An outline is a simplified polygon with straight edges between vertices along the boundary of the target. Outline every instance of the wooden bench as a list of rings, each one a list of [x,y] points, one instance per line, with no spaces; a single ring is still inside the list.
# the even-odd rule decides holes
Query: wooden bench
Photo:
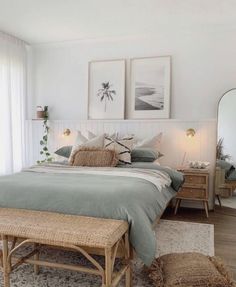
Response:
[[[126,287],[130,287],[132,283],[131,275],[130,254],[130,248],[128,230],[128,223],[122,220],[104,219],[45,212],[32,211],[15,209],[8,209],[0,208],[0,233],[2,237],[3,244],[2,253],[2,267],[4,275],[4,287],[10,287],[10,274],[15,268],[24,263],[33,264],[36,275],[39,270],[39,266],[43,266],[60,268],[94,274],[102,277],[102,287],[110,287],[117,286],[123,276],[126,276]],[[40,248],[46,245],[73,250],[79,252],[91,262],[94,268],[89,268],[85,266],[77,266],[44,261],[40,260]],[[33,251],[20,258],[13,257],[14,253],[20,248],[27,244],[34,244]],[[105,257],[105,266],[103,266],[90,255],[87,248],[91,248],[95,250],[102,251]],[[122,248],[124,257],[122,266],[118,272],[114,272],[115,258],[116,260],[118,248]],[[9,248],[10,238],[12,243]]]

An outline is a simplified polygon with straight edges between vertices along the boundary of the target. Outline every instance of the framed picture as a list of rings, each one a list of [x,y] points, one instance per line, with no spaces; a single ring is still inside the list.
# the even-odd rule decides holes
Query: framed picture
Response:
[[[169,118],[170,114],[170,75],[171,57],[168,56],[164,57],[142,58],[136,58],[131,60],[131,95],[129,111],[129,117],[135,119],[139,119],[146,118],[144,119],[157,118]]]
[[[89,63],[89,86],[88,109],[88,119],[124,119],[125,103],[125,75],[126,67],[125,60],[108,60],[104,61],[94,61]]]

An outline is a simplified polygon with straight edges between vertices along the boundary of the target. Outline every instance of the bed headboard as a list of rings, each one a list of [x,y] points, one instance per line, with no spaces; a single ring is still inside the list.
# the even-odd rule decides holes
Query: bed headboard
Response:
[[[184,153],[187,152],[187,158],[193,160],[201,160],[208,161],[214,164],[215,160],[216,132],[216,120],[194,121],[172,120],[123,120],[86,121],[70,121],[54,120],[49,122],[50,126],[50,132],[49,147],[51,152],[64,145],[73,144],[76,136],[76,131],[79,130],[86,135],[88,130],[96,134],[118,132],[120,136],[130,134],[134,134],[141,139],[155,135],[163,131],[162,152],[165,155],[162,160],[163,163],[172,166],[179,166],[182,161]],[[39,153],[40,147],[39,142],[42,136],[42,121],[27,121],[27,127],[29,136],[28,141],[31,148],[31,155],[29,155],[29,160],[31,164],[40,158]],[[195,137],[190,139],[186,137],[186,130],[189,128],[193,128],[197,131]],[[63,137],[63,131],[67,128],[71,129],[71,135],[68,137]]]

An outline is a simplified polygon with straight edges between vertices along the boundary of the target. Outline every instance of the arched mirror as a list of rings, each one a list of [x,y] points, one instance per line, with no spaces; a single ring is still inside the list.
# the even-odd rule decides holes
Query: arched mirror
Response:
[[[216,198],[216,204],[224,206],[230,208],[236,209],[236,131],[235,127],[236,123],[236,89],[231,89],[223,95],[219,103],[218,110],[218,132],[216,162],[215,190]]]

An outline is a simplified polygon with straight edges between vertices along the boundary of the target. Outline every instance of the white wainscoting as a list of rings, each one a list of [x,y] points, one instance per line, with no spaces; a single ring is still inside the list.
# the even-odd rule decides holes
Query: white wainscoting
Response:
[[[216,140],[216,120],[187,121],[181,120],[100,120],[68,121],[54,120],[50,122],[50,133],[49,148],[51,152],[64,145],[73,144],[76,136],[76,131],[79,130],[86,136],[88,130],[96,134],[118,132],[120,136],[130,134],[134,134],[141,139],[155,135],[163,131],[163,138],[161,151],[165,155],[161,160],[162,164],[173,167],[177,167],[181,165],[185,151],[187,154],[186,160],[196,160],[209,161],[211,165],[210,203],[211,208],[213,205],[213,179],[215,162]],[[27,121],[28,133],[28,164],[34,164],[39,158],[40,145],[39,143],[42,137],[43,128],[42,127],[42,121],[36,121]],[[193,128],[196,130],[196,134],[194,138],[187,138],[185,133],[188,128]],[[69,137],[63,137],[63,132],[66,127],[70,129],[72,133]]]

